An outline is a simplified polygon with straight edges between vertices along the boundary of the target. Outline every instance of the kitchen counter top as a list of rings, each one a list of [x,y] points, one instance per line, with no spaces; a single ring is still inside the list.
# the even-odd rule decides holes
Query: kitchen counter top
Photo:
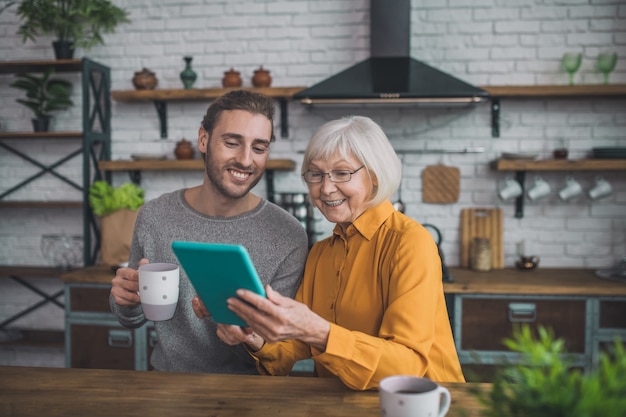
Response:
[[[569,295],[592,296],[626,296],[626,283],[608,280],[600,278],[595,275],[595,269],[547,268],[538,268],[532,271],[522,271],[510,268],[485,272],[476,272],[471,270],[451,267],[450,273],[454,282],[450,283],[444,283],[444,289],[445,293],[482,294],[517,294],[540,295]]]
[[[444,283],[444,292],[451,294],[460,293],[469,294],[473,293],[482,294],[517,294],[540,295],[570,295],[593,296],[626,296],[626,283],[602,279],[595,275],[595,270],[587,269],[555,268],[539,268],[533,271],[520,271],[516,269],[503,269],[486,272],[477,272],[467,269],[452,267],[449,270],[454,282],[450,283]],[[115,275],[111,267],[103,266],[93,266],[74,270],[61,275],[61,279],[67,284],[72,283],[109,284]]]
[[[336,379],[309,377],[278,377],[243,375],[193,374],[147,371],[130,371],[95,369],[0,367],[0,415],[6,417],[15,416],[26,417],[59,416],[69,417],[130,416],[144,417],[173,416],[199,417],[214,416],[266,417],[287,416],[304,417],[315,416],[338,417],[380,417],[379,395],[377,391],[353,391]],[[482,406],[470,392],[472,388],[483,389],[489,385],[470,383],[447,383],[443,385],[451,391],[452,403],[448,417],[472,417],[481,415]]]

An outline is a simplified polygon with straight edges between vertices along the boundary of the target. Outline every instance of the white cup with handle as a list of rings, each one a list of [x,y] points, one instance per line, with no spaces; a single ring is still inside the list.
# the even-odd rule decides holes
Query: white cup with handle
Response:
[[[611,194],[613,190],[611,184],[602,177],[598,176],[596,180],[595,186],[590,190],[589,190],[588,194],[591,199],[596,200],[607,196]]]
[[[174,315],[178,300],[179,292],[180,270],[178,264],[168,263],[149,263],[140,266],[138,270],[139,276],[139,292],[142,308],[146,319],[153,321],[162,321],[171,319]]]
[[[563,201],[567,201],[579,195],[583,192],[582,186],[572,177],[566,177],[566,186],[559,191],[559,196]]]
[[[498,191],[499,196],[503,200],[507,200],[521,196],[523,192],[523,189],[520,183],[512,177],[508,176],[505,179],[503,184]]]
[[[535,176],[534,183],[533,187],[527,192],[528,197],[533,201],[547,196],[551,193],[551,188],[549,184],[539,176]]]
[[[381,410],[381,417],[443,417],[448,412],[451,402],[451,396],[448,389],[436,383],[429,379],[408,375],[396,375],[382,379],[379,385],[379,394]]]

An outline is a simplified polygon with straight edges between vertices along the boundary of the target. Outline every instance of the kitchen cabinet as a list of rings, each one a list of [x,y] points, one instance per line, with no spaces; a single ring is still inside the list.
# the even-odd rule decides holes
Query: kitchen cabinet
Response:
[[[538,269],[534,271],[520,271],[513,269],[494,270],[484,273],[457,268],[449,268],[454,282],[444,284],[444,292],[453,299],[448,308],[453,310],[452,319],[455,343],[466,377],[473,381],[488,381],[498,367],[508,362],[518,362],[523,359],[518,354],[508,350],[501,340],[511,337],[514,327],[526,323],[534,328],[540,325],[551,328],[557,337],[562,338],[571,357],[573,367],[590,370],[598,365],[599,354],[618,336],[626,343],[626,284],[597,278],[592,270],[576,269]]]
[[[119,369],[134,370],[150,370],[149,357],[156,343],[156,335],[152,323],[148,323],[137,329],[128,329],[119,324],[109,307],[109,297],[111,286],[111,280],[115,275],[111,267],[95,266],[72,271],[60,276],[64,283],[65,301],[65,359],[66,367],[77,368]]]
[[[0,62],[0,74],[32,73],[43,72],[49,68],[54,68],[55,73],[79,73],[81,77],[82,101],[82,117],[81,132],[0,132],[0,148],[12,154],[39,169],[36,173],[21,181],[0,194],[0,207],[47,208],[81,208],[83,228],[83,261],[86,266],[94,264],[97,256],[98,238],[97,223],[88,203],[88,189],[92,182],[106,175],[96,166],[99,160],[110,159],[111,119],[110,92],[110,68],[84,57],[82,60],[18,61]],[[7,201],[6,197],[47,173],[68,184],[82,193],[82,201]],[[72,141],[77,142],[76,148],[58,161],[50,164],[43,163],[36,159],[36,152],[31,152],[28,156],[11,143],[16,140],[23,141]],[[65,176],[59,168],[74,157],[82,157],[82,180],[80,184]]]
[[[160,124],[161,138],[167,138],[167,103],[177,101],[201,101],[212,100],[234,89],[231,88],[194,89],[165,89],[143,90],[118,90],[112,91],[111,95],[114,100],[121,102],[153,102],[156,109]],[[304,89],[306,87],[265,87],[263,88],[240,88],[246,90],[255,91],[272,97],[279,101],[280,107],[280,115],[281,137],[288,137],[288,117],[287,104],[294,94]]]

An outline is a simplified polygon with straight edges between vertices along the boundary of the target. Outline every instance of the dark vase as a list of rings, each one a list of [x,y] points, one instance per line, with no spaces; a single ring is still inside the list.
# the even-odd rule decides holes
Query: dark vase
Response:
[[[73,59],[74,51],[73,42],[69,41],[54,41],[52,43],[54,50],[56,59]]]
[[[49,117],[38,117],[40,118],[36,118],[32,119],[32,123],[34,132],[48,132],[49,130],[49,126],[51,118]]]
[[[191,64],[193,57],[187,56],[183,58],[186,64],[185,68],[180,74],[180,78],[183,83],[185,89],[191,89],[197,78],[197,73],[191,68]]]

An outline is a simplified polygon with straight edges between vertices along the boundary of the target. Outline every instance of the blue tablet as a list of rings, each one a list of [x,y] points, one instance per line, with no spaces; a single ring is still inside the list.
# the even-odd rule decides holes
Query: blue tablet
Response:
[[[254,266],[245,247],[238,245],[177,241],[172,242],[172,248],[182,267],[195,289],[197,293],[209,311],[213,320],[219,323],[248,326],[241,318],[228,309],[226,299],[236,296],[236,290],[241,288],[250,290],[265,297],[265,291]]]

